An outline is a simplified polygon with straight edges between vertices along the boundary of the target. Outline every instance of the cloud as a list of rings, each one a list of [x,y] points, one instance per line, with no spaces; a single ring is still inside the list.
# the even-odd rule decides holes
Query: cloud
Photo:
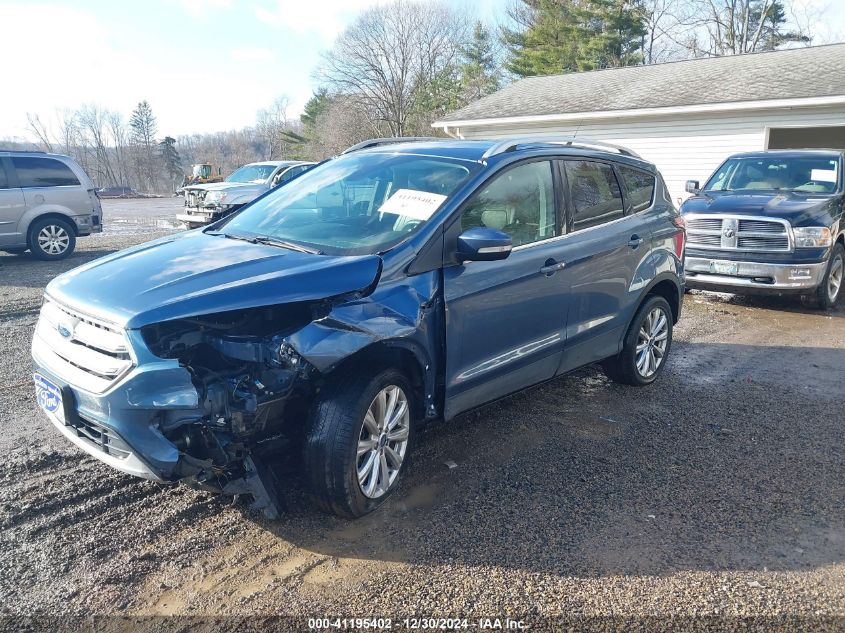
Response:
[[[181,0],[181,4],[185,11],[195,18],[200,18],[206,16],[213,11],[227,8],[231,6],[231,0]]]
[[[232,50],[230,55],[233,60],[239,62],[268,62],[273,60],[275,56],[273,51],[267,48],[251,47],[246,48],[241,48]]]
[[[378,4],[380,0],[322,0],[318,3],[299,0],[276,0],[269,5],[261,6],[255,10],[256,17],[266,24],[281,28],[286,28],[302,34],[314,33],[319,35],[325,43],[331,43],[337,35],[341,33],[350,17],[362,10]]]

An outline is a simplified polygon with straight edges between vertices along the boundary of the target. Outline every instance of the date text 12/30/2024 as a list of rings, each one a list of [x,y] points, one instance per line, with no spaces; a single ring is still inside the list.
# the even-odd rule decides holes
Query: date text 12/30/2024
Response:
[[[531,628],[524,620],[507,618],[429,618],[420,617],[406,618],[325,618],[308,618],[308,629],[315,630],[435,630],[525,630]]]

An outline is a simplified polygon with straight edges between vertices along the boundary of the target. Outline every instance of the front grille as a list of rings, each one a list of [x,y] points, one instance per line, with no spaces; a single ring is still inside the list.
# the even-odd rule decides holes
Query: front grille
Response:
[[[756,220],[740,219],[738,225],[738,229],[740,233],[769,233],[778,234],[785,233],[785,228],[783,224],[760,220]]]
[[[197,207],[201,205],[205,198],[206,192],[202,190],[187,190],[185,196],[185,206],[192,207]]]
[[[704,248],[709,250],[771,252],[790,252],[792,248],[790,228],[787,221],[779,219],[759,219],[728,215],[698,216],[691,214],[685,218],[687,231],[687,247],[692,248]]]
[[[746,250],[786,251],[789,247],[788,236],[778,237],[744,236],[741,233],[737,240],[737,248]]]
[[[119,459],[126,459],[131,453],[131,449],[117,433],[109,428],[91,421],[79,418],[73,423],[66,422],[66,426],[70,427],[84,442],[95,447],[103,452]]]
[[[119,327],[76,312],[47,298],[42,307],[33,342],[33,352],[37,359],[46,368],[71,385],[93,393],[101,393],[105,391],[132,368],[133,364],[126,338]]]
[[[719,218],[701,218],[699,219],[691,220],[686,222],[687,231],[712,231],[721,232],[722,224],[722,220]]]

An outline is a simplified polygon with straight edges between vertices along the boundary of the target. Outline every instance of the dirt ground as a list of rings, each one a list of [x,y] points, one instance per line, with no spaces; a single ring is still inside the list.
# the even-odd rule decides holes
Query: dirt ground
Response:
[[[0,476],[0,615],[216,615],[519,617],[532,624],[554,616],[762,617],[765,626],[795,617],[820,618],[835,629],[845,626],[845,394],[845,305],[827,314],[805,309],[791,300],[694,293],[687,295],[668,366],[658,383],[642,390],[610,383],[598,368],[587,368],[422,433],[401,489],[375,514],[354,523],[321,514],[306,506],[296,471],[285,486],[288,509],[278,521],[267,521],[249,510],[245,502],[133,479],[84,455],[63,439],[36,408],[30,376],[29,345],[44,285],[54,276],[93,258],[172,230],[178,199],[131,201],[106,201],[105,234],[80,240],[77,254],[63,263],[41,263],[27,257],[0,256],[0,448],[6,454]]]

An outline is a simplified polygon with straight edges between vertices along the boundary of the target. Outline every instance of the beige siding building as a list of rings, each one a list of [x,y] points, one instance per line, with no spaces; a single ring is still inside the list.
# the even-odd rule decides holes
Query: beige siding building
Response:
[[[450,135],[463,138],[494,138],[512,135],[558,134],[610,141],[629,147],[659,167],[676,202],[685,197],[684,182],[690,179],[703,181],[728,155],[739,152],[802,147],[845,147],[845,43],[826,46],[579,73],[523,79],[432,124]]]

